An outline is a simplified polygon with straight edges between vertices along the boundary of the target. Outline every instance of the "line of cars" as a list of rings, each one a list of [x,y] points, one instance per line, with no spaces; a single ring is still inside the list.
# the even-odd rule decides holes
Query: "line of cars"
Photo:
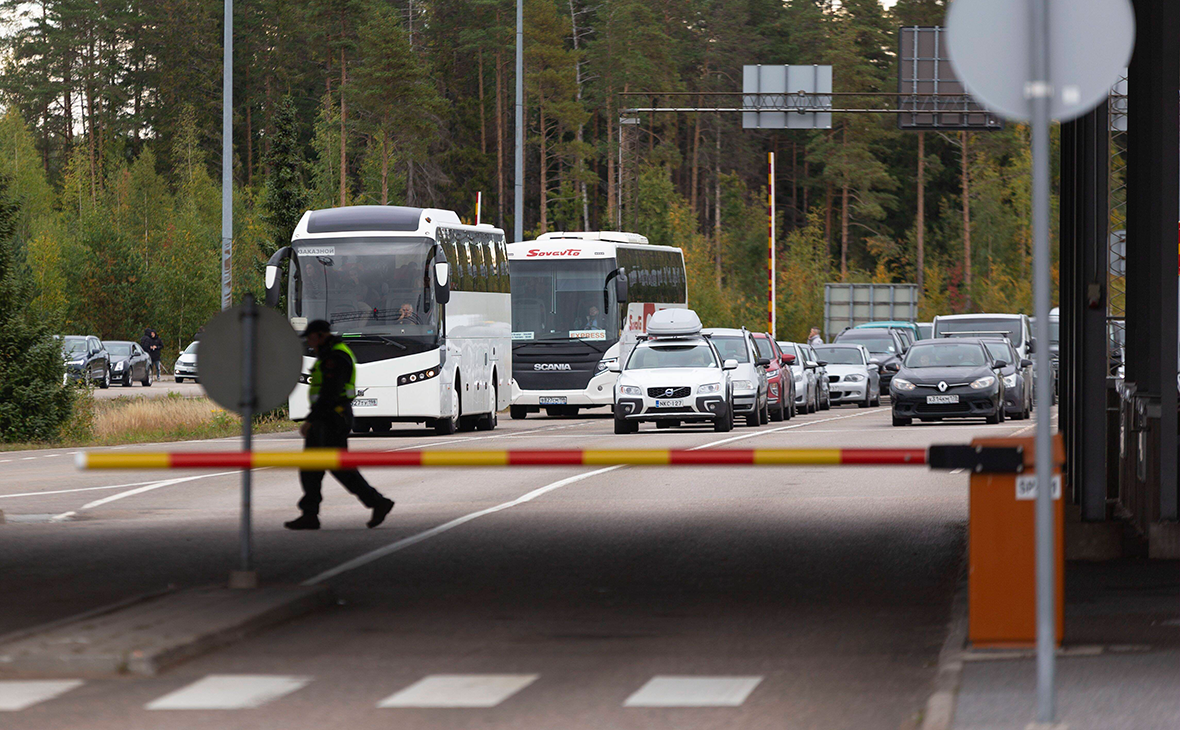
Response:
[[[104,389],[115,383],[129,388],[136,381],[146,387],[153,383],[150,357],[137,342],[112,340],[104,341],[94,336],[65,335],[60,337],[64,367],[63,384],[73,381],[96,385]]]

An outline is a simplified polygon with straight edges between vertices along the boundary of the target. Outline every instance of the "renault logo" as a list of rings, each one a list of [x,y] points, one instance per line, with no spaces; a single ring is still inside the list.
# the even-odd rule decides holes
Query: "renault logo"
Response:
[[[937,386],[939,391],[941,392],[945,392],[947,390],[948,386],[946,382],[944,381],[940,381]]]

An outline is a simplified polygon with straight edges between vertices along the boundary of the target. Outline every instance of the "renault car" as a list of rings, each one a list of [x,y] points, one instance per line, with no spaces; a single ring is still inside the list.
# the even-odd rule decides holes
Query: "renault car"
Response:
[[[915,417],[925,421],[959,418],[982,417],[991,425],[1004,421],[1005,393],[1002,371],[1010,363],[992,357],[983,341],[977,338],[954,338],[949,339],[922,341],[910,348],[900,370],[890,384],[893,426],[909,426]]]

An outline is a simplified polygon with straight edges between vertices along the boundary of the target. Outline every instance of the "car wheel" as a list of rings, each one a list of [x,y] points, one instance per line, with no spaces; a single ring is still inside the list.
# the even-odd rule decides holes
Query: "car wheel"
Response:
[[[826,394],[821,404],[821,410],[831,410],[831,405],[830,394]]]
[[[510,417],[514,420],[522,420],[527,418],[528,410],[526,406],[510,406]]]
[[[871,406],[871,399],[872,397],[870,389],[866,389],[866,392],[864,400],[857,403],[859,408],[866,408]]]
[[[144,377],[141,381],[141,385],[145,387],[150,387],[152,384],[152,376],[151,367],[146,367]]]
[[[770,411],[770,420],[776,422],[782,422],[785,418],[785,409],[781,396],[780,400],[774,409]]]
[[[755,409],[745,416],[745,425],[748,427],[758,427],[761,421],[759,409],[755,403]]]
[[[910,426],[912,423],[912,419],[908,418],[900,417],[896,415],[892,415],[892,425],[895,427],[906,426]]]
[[[131,374],[128,370],[124,375],[120,384],[121,387],[131,387],[132,382],[131,379]]]
[[[636,422],[629,421],[616,413],[614,417],[614,434],[627,434],[637,432],[639,424]]]
[[[734,424],[734,419],[732,411],[732,405],[729,405],[726,410],[725,414],[714,419],[714,432],[727,432],[732,431]]]
[[[99,388],[106,389],[110,387],[111,381],[109,369],[104,369],[103,376],[99,384]]]
[[[985,417],[986,424],[994,425],[998,424],[1002,422],[1002,406],[997,408],[995,413]]]

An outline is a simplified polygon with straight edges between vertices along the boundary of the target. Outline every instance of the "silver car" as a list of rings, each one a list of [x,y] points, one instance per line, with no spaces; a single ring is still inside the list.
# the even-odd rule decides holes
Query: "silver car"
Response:
[[[863,345],[832,343],[818,346],[814,348],[816,355],[826,363],[829,379],[830,396],[832,404],[855,403],[860,407],[868,407],[880,404],[880,378],[878,366],[870,361],[870,354]]]
[[[747,426],[755,427],[770,422],[766,369],[770,360],[760,357],[752,337],[746,329],[710,328],[701,331],[714,345],[724,360],[736,360],[739,366],[731,374],[734,401],[733,406],[735,416],[745,416]]]
[[[800,345],[809,355],[809,359],[816,362],[817,368],[815,372],[817,385],[819,390],[819,406],[820,410],[829,410],[831,406],[830,393],[830,385],[829,376],[826,367],[826,362],[819,358],[812,347],[808,345]]]
[[[813,413],[819,410],[821,402],[820,391],[817,376],[818,366],[808,348],[800,343],[783,342],[779,344],[786,354],[794,355],[795,359],[791,362],[789,366],[795,381],[796,401],[799,411],[803,413]]]

